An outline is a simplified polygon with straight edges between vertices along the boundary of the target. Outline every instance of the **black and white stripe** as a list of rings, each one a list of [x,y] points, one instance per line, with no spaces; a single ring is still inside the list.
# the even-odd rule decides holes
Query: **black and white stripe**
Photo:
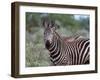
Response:
[[[68,38],[68,41],[66,37],[66,39],[64,39],[56,32],[57,31],[50,29],[54,27],[54,22],[52,27],[47,27],[49,26],[49,22],[48,24],[44,23],[46,24],[44,25],[48,25],[44,27],[46,28],[44,32],[45,45],[48,50],[49,50],[50,54],[50,58],[51,60],[54,64],[55,65],[74,65],[85,64],[89,64],[89,60],[90,56],[89,52],[90,50],[90,43],[89,39],[81,38],[78,37],[74,38]],[[50,24],[51,26],[51,23]]]
[[[62,38],[61,40],[61,38],[55,31],[54,40],[53,38],[53,43],[52,43],[48,46],[46,46],[49,51],[50,51],[50,55],[52,62],[56,65],[71,65],[84,64],[89,63],[89,39],[80,39],[75,41],[69,42],[64,42]]]

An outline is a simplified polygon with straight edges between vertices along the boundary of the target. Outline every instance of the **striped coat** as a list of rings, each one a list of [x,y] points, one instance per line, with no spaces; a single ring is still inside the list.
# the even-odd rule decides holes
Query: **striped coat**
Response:
[[[57,26],[54,21],[50,20],[46,18],[46,19],[43,20],[44,32],[44,40],[46,49],[50,52],[50,58],[54,65],[74,65],[85,64],[89,64],[90,56],[89,51],[90,47],[90,43],[89,39],[82,38],[78,37],[70,37],[64,38],[56,32],[56,28]]]

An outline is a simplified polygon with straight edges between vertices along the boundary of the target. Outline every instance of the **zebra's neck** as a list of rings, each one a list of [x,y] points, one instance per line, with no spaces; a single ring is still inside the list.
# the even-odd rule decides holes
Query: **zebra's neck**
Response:
[[[64,55],[63,51],[65,47],[63,46],[65,45],[63,40],[56,31],[55,33],[54,31],[54,37],[52,42],[49,48],[51,60],[55,63],[53,64],[61,64],[59,62],[61,61]]]
[[[55,50],[62,47],[64,44],[64,42],[57,32],[54,32],[54,35],[52,43],[50,44],[49,51],[53,51],[53,48]]]

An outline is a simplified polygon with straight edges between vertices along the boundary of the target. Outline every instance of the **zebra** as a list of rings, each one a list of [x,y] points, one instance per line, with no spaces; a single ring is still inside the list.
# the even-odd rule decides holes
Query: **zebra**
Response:
[[[50,55],[50,59],[54,65],[75,65],[88,64],[90,63],[89,58],[90,60],[90,53],[89,55],[90,47],[90,40],[86,38],[80,38],[80,36],[72,37],[74,38],[70,37],[67,37],[65,38],[59,35],[56,31],[58,25],[55,23],[56,22],[48,18],[43,18],[42,20],[42,24],[44,27],[44,41],[46,49],[48,50]]]

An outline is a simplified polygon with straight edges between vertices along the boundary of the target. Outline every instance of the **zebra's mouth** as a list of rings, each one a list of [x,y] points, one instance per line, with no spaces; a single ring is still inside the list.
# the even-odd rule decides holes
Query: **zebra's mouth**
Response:
[[[46,48],[49,49],[50,45],[51,44],[49,40],[47,40],[45,44]]]

